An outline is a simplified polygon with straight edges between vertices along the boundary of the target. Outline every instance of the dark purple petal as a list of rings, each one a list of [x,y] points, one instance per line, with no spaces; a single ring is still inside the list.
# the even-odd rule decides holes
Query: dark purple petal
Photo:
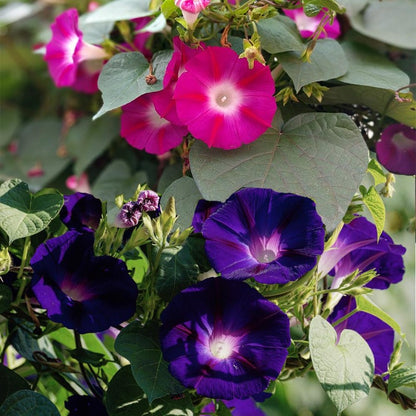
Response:
[[[108,416],[108,414],[105,407],[101,401],[94,397],[88,396],[82,396],[76,395],[69,397],[65,403],[65,407],[69,412],[68,416]]]
[[[217,201],[209,201],[202,199],[198,201],[193,218],[192,223],[193,228],[195,233],[199,233],[202,232],[202,227],[207,218],[219,209],[224,203]]]
[[[374,355],[375,363],[375,374],[381,374],[387,371],[390,358],[394,348],[394,332],[392,328],[378,318],[365,312],[357,312],[336,326],[335,329],[339,337],[341,333],[344,329],[349,329],[358,332],[367,342]],[[354,297],[350,296],[343,296],[328,319],[329,323],[334,323],[347,314],[356,308],[356,302]]]
[[[86,227],[96,230],[99,224],[102,212],[101,201],[90,194],[77,192],[71,195],[65,195],[64,198],[65,203],[60,213],[60,217],[63,223],[70,229],[82,229]]]
[[[71,230],[61,236],[51,239],[39,246],[32,258],[31,263],[34,273],[31,283],[32,289],[41,306],[46,309],[49,317],[52,321],[61,323],[68,328],[76,330],[81,333],[103,331],[128,319],[134,314],[136,298],[138,293],[136,285],[128,273],[125,263],[109,256],[95,257],[93,253],[94,236],[92,232],[79,232],[75,230]]]
[[[231,416],[265,416],[265,414],[262,410],[257,407],[255,401],[251,398],[240,400],[236,399],[232,400],[224,400],[223,402],[231,411]],[[210,413],[214,414],[215,410],[215,405],[212,401],[202,409],[202,414],[211,412]]]
[[[324,230],[322,221],[316,210],[314,202],[308,198],[291,194],[278,193],[270,189],[246,188],[235,193],[214,213],[206,220],[201,232],[206,240],[206,253],[216,271],[221,273],[224,278],[243,280],[253,276],[257,281],[264,283],[278,283],[283,284],[297,279],[313,268],[316,263],[317,256],[322,253],[324,244]]]
[[[276,378],[284,365],[290,341],[288,317],[274,304],[268,301],[254,289],[242,282],[232,281],[219,278],[210,278],[184,290],[174,297],[162,314],[161,342],[164,359],[168,360],[170,372],[186,386],[195,388],[199,394],[209,397],[230,400],[235,398],[245,399],[266,389],[270,381]]]

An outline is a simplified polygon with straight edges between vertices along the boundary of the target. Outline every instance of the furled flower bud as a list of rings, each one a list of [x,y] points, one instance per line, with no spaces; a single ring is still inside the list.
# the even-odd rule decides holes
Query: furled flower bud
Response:
[[[193,28],[197,19],[199,12],[206,8],[210,2],[210,0],[175,0],[175,5],[181,9],[184,18],[189,28]]]

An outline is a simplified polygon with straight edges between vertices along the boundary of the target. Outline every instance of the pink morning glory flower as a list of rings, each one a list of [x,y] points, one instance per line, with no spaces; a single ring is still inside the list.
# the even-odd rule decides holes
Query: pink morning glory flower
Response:
[[[255,140],[270,127],[274,115],[276,111],[276,103],[273,95],[275,91],[274,82],[269,67],[254,61],[254,69],[249,69],[247,61],[239,58],[238,54],[231,49],[222,47],[209,47],[192,58],[185,66],[185,72],[179,77],[174,94],[179,117],[194,137],[203,141],[210,147],[217,147],[225,149],[232,149],[251,142]]]
[[[154,104],[154,97],[158,92],[143,95],[126,105],[122,107],[121,126],[120,135],[125,138],[130,145],[138,149],[142,149],[149,153],[160,155],[176,147],[181,143],[183,138],[188,132],[186,127],[175,125],[159,115]]]
[[[416,175],[416,130],[403,124],[392,124],[385,128],[382,133],[380,139],[376,144],[376,151],[378,160],[385,168],[394,173],[408,175]]]
[[[318,27],[321,20],[325,13],[322,11],[315,16],[311,17],[306,16],[302,7],[297,9],[283,9],[284,14],[290,18],[295,22],[300,33],[302,37],[307,38],[313,35]],[[326,24],[323,31],[319,34],[319,38],[324,38],[326,37],[335,39],[340,36],[341,31],[339,23],[336,18],[335,18],[332,24]]]
[[[97,91],[97,82],[98,76],[103,64],[103,60],[108,57],[107,53],[102,48],[83,41],[83,35],[78,26],[78,13],[76,9],[69,9],[56,17],[55,22],[51,25],[52,37],[50,41],[46,46],[46,53],[43,58],[47,62],[49,71],[57,87],[70,87],[79,91],[90,93]]]
[[[211,0],[175,0],[175,5],[181,9],[184,18],[188,26],[188,27],[192,28],[194,25],[198,16],[199,12],[206,8],[209,4]]]

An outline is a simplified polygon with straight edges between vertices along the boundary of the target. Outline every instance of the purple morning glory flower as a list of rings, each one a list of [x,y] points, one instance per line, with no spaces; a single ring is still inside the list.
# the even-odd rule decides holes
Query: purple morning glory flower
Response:
[[[159,209],[159,205],[160,199],[157,193],[151,190],[146,190],[140,192],[137,199],[137,202],[141,208],[141,210],[145,212],[149,212],[158,211]]]
[[[128,273],[126,266],[124,262],[109,256],[95,257],[93,251],[94,236],[92,232],[81,232],[74,230],[70,230],[60,237],[54,238],[39,246],[31,259],[31,263],[34,273],[31,283],[32,289],[42,308],[46,309],[49,317],[52,321],[61,323],[68,328],[76,330],[80,333],[95,332],[103,331],[128,319],[135,313],[135,305],[138,292],[136,285]]]
[[[102,212],[101,201],[88,193],[77,192],[71,195],[64,195],[64,205],[60,213],[60,217],[63,223],[70,229],[75,229],[79,230],[89,228],[96,230],[99,224]]]
[[[324,245],[324,229],[322,221],[316,211],[315,204],[311,199],[293,194],[279,193],[270,189],[246,188],[236,192],[214,213],[206,220],[201,232],[206,240],[206,253],[215,270],[221,273],[224,278],[242,280],[252,277],[262,283],[277,283],[282,284],[296,280],[314,267],[318,256],[322,253]]]
[[[265,416],[265,413],[261,409],[256,406],[256,403],[252,397],[247,399],[241,400],[236,399],[230,400],[225,400],[224,403],[231,411],[231,416]],[[215,410],[215,404],[212,402],[202,408],[202,414],[207,413],[214,414]]]
[[[94,397],[89,396],[73,395],[68,398],[65,402],[65,407],[69,412],[68,416],[108,416],[108,414],[105,407],[101,401]]]
[[[195,233],[199,233],[202,232],[202,227],[207,218],[212,214],[218,210],[224,203],[217,201],[209,201],[202,199],[198,201],[193,218],[192,223],[193,228]]]
[[[330,274],[335,276],[331,287],[335,288],[339,287],[343,279],[358,269],[362,273],[372,269],[376,270],[377,276],[370,281],[366,286],[374,289],[386,289],[393,283],[397,283],[402,280],[404,272],[404,265],[402,257],[406,250],[403,246],[395,244],[392,239],[387,233],[383,231],[377,243],[377,235],[376,226],[364,217],[357,217],[348,224],[344,225],[336,241],[332,247],[321,256],[318,267],[318,271],[322,274]]]
[[[142,210],[140,205],[136,202],[131,201],[124,204],[120,210],[115,220],[115,225],[120,228],[128,228],[133,227],[137,225],[142,215]]]
[[[354,314],[350,317],[342,322],[334,328],[337,332],[338,338],[344,329],[348,329],[356,331],[365,339],[373,353],[375,361],[375,374],[381,374],[387,371],[390,358],[394,348],[394,332],[392,328],[378,318],[365,312],[359,311]],[[356,308],[356,302],[354,297],[350,296],[343,296],[328,319],[329,323],[333,323],[349,313]]]
[[[277,306],[266,299],[257,291],[243,282],[226,280],[221,278],[210,278],[186,289],[175,296],[161,315],[161,345],[164,358],[168,361],[170,372],[187,387],[195,388],[198,393],[207,397],[229,400],[235,399],[245,399],[266,389],[270,381],[278,376],[285,362],[290,342],[289,319]]]

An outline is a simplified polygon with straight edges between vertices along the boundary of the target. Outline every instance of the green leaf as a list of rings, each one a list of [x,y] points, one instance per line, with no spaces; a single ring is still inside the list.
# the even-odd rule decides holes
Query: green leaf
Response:
[[[310,0],[306,2],[309,5],[315,5],[320,7],[321,8],[326,8],[340,14],[344,13],[346,9],[336,1],[334,0]]]
[[[51,401],[41,394],[30,390],[19,390],[7,398],[0,407],[0,414],[3,416],[59,416],[59,411]]]
[[[388,390],[387,394],[389,395],[392,391],[397,389],[403,386],[416,383],[416,368],[401,367],[392,371],[389,377],[388,384]]]
[[[361,311],[366,312],[378,318],[384,322],[397,332],[400,336],[404,338],[405,336],[397,322],[385,312],[372,302],[365,296],[358,296],[354,299],[356,299],[356,307]]]
[[[106,364],[106,360],[105,359],[104,354],[92,352],[83,348],[79,349],[76,349],[68,351],[72,357],[80,362],[90,364],[94,366],[99,367]]]
[[[329,231],[334,229],[341,220],[366,171],[368,159],[368,150],[357,127],[346,114],[307,113],[298,115],[287,122],[280,133],[277,129],[270,129],[262,136],[254,142],[234,150],[210,149],[200,141],[196,141],[190,152],[190,163],[195,181],[203,197],[208,200],[225,200],[234,192],[243,187],[253,187],[270,188],[280,192],[289,192],[309,197],[316,202],[317,209]]]
[[[377,242],[384,228],[385,220],[386,213],[384,203],[381,197],[373,185],[363,195],[363,201],[366,206],[370,212],[373,219],[375,223],[377,231]]]
[[[175,181],[183,176],[182,171],[182,164],[180,163],[174,163],[176,164],[169,165],[164,169],[158,183],[157,191],[161,194],[167,189],[167,187]]]
[[[20,114],[18,110],[13,108],[0,108],[0,122],[1,130],[0,143],[0,147],[5,146],[12,140],[14,134],[18,127],[20,123]]]
[[[343,83],[368,86],[378,88],[391,89],[396,90],[410,84],[409,76],[404,72],[397,68],[395,64],[385,57],[377,52],[372,48],[361,44],[349,42],[345,42],[341,44],[348,61],[348,72],[344,75],[337,79]]]
[[[110,38],[110,34],[112,30],[114,25],[113,21],[90,23],[86,22],[90,14],[86,13],[79,17],[79,28],[83,34],[83,41],[94,44],[99,44],[103,43],[106,39]]]
[[[382,167],[381,166],[375,159],[371,159],[368,165],[367,172],[371,174],[374,180],[374,186],[381,184],[386,182],[386,177]]]
[[[305,48],[305,46],[294,21],[286,16],[278,15],[271,18],[262,20],[257,23],[258,32],[261,38],[261,45],[263,49],[272,54],[293,51],[302,52]]]
[[[391,45],[406,49],[416,49],[416,36],[412,35],[416,33],[416,2],[413,0],[401,0],[399,1],[392,1],[372,2],[359,13],[350,15],[349,20],[354,29],[364,35]]]
[[[163,14],[159,14],[159,16],[151,21],[150,23],[145,26],[141,29],[140,29],[139,33],[146,32],[155,33],[160,32],[165,28],[167,23],[166,20],[165,16]]]
[[[63,197],[57,190],[49,189],[45,189],[33,195],[30,192],[27,184],[18,179],[12,179],[3,183],[0,187],[0,227],[7,237],[10,246],[16,239],[27,237],[38,233],[46,228],[49,224],[58,214],[63,204]]]
[[[313,366],[319,381],[326,392],[337,408],[339,414],[350,405],[367,396],[370,390],[374,374],[374,358],[371,350],[367,343],[357,332],[347,329],[342,332],[337,343],[337,333],[331,325],[319,315],[311,321],[309,333],[309,344]]]
[[[168,363],[163,360],[159,342],[159,330],[156,324],[143,327],[138,321],[134,321],[121,331],[115,342],[115,348],[118,353],[127,358],[130,362],[133,375],[137,383],[146,394],[150,403],[154,400],[170,394],[177,394],[184,391],[185,387],[174,378],[171,375],[168,369]]]
[[[74,167],[74,173],[78,176],[85,171],[88,166],[109,147],[110,143],[118,136],[120,128],[119,123],[119,117],[106,117],[93,122],[88,118],[83,118],[73,127],[69,131],[66,141],[66,145],[69,152],[76,160]]]
[[[27,381],[8,368],[0,364],[0,384],[2,387],[0,390],[0,406],[7,397],[19,390],[29,389],[29,385]]]
[[[343,86],[331,88],[325,93],[322,104],[354,104],[368,106],[373,110],[411,127],[416,127],[416,101],[414,100],[400,102],[396,100],[394,91],[385,89],[361,86]]]
[[[176,180],[166,189],[161,198],[161,204],[163,209],[172,195],[175,199],[175,205],[178,218],[175,224],[175,228],[179,227],[181,231],[191,226],[194,212],[198,201],[203,198],[197,186],[192,178],[185,176]]]
[[[0,283],[0,313],[2,313],[8,310],[13,299],[13,295],[11,290],[6,284]]]
[[[168,19],[172,14],[176,12],[177,8],[177,7],[175,4],[174,0],[164,0],[161,6],[161,10],[165,18]]]
[[[150,0],[117,0],[108,3],[98,8],[89,14],[85,20],[85,23],[108,22],[106,21],[114,22],[118,20],[129,20],[140,17],[149,16],[155,13],[155,10],[149,10]]]
[[[98,81],[98,86],[102,93],[103,105],[99,111],[92,119],[96,119],[108,111],[122,106],[147,93],[159,91],[163,89],[163,79],[167,65],[172,55],[172,51],[164,51],[154,56],[153,62],[153,72],[157,79],[156,83],[152,85],[147,84],[145,78],[149,73],[149,63],[142,53],[138,52],[129,52],[116,54],[106,64],[100,74]]]
[[[280,63],[285,71],[293,81],[297,93],[303,86],[313,82],[322,81],[337,78],[345,74],[348,69],[348,63],[343,50],[338,42],[332,39],[319,39],[310,57],[310,62],[306,62],[301,59],[301,53],[297,52],[291,52],[279,53],[277,56]]]

